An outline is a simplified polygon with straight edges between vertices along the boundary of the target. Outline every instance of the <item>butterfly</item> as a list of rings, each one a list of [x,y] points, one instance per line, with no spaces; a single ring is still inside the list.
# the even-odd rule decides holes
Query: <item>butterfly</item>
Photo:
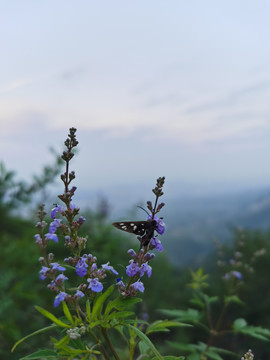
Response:
[[[136,221],[118,222],[114,222],[112,225],[121,230],[124,231],[137,235],[140,237],[139,239],[141,243],[141,246],[147,246],[154,234],[154,231],[157,229],[158,225],[157,221],[152,219],[149,219],[145,221]]]

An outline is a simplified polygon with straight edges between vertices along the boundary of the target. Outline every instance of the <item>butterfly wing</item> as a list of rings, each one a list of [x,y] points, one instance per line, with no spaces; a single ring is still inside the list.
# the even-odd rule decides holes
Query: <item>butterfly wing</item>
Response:
[[[112,225],[121,230],[124,231],[135,234],[136,235],[143,236],[151,226],[151,222],[147,221],[130,221],[128,222],[114,222]]]

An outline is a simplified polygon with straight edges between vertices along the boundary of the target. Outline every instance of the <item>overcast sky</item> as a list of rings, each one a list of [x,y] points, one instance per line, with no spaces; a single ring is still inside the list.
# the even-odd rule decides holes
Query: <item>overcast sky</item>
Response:
[[[73,166],[83,187],[95,188],[119,184],[149,183],[151,188],[156,177],[164,175],[171,181],[192,184],[221,184],[225,186],[260,186],[270,183],[270,1],[262,0],[204,0],[92,1],[88,0],[0,1],[0,125],[0,158],[10,170],[16,170],[19,177],[24,178],[39,172],[43,165],[53,160],[48,150],[51,146],[60,151],[70,126],[77,127],[80,152]]]

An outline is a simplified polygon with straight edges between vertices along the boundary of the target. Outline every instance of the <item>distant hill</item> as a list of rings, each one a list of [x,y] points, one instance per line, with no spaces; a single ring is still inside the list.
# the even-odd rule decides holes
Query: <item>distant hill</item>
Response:
[[[168,238],[168,243],[166,247],[170,259],[176,264],[187,264],[190,262],[198,262],[210,251],[214,251],[213,239],[215,238],[222,242],[229,242],[232,238],[232,230],[235,228],[257,229],[266,230],[270,228],[270,190],[259,190],[247,191],[236,193],[230,193],[212,196],[208,195],[195,197],[174,199],[171,203],[167,202],[166,217],[167,229],[166,238]]]
[[[178,192],[179,186],[175,186],[166,193],[163,200],[167,203],[162,212],[166,226],[166,232],[162,238],[165,250],[173,263],[180,266],[198,262],[210,251],[214,251],[213,239],[217,238],[220,242],[228,242],[232,237],[232,229],[237,227],[266,230],[270,228],[270,188],[262,188],[241,190],[211,191],[185,186],[185,193]],[[144,205],[145,201],[151,199],[148,186],[143,185],[134,187],[126,186],[115,187],[104,191],[88,192],[80,192],[77,201],[83,207],[95,206],[100,198],[106,198],[110,205],[111,211],[110,216],[112,221],[123,219],[144,219],[146,214],[135,206]]]

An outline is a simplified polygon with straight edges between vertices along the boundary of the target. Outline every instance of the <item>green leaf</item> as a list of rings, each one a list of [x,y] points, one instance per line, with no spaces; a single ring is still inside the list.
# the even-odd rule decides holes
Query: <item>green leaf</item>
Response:
[[[38,306],[35,306],[36,310],[40,312],[43,315],[48,318],[56,324],[61,327],[70,328],[70,325],[67,324],[63,322],[57,318],[52,314],[46,310]]]
[[[134,331],[139,338],[146,344],[147,344],[158,360],[162,360],[163,358],[159,353],[157,349],[156,349],[154,345],[146,335],[137,328],[135,326],[131,325],[127,325],[130,329]]]
[[[67,345],[68,344],[70,340],[69,335],[66,335],[66,336],[61,339],[61,340],[54,343],[54,347],[57,349],[59,349],[63,347],[63,345]]]
[[[17,341],[14,345],[11,350],[12,353],[18,345],[23,342],[27,339],[31,337],[39,334],[50,330],[57,327],[57,326],[53,324],[54,325],[51,325],[47,327],[40,329],[28,335]]]
[[[234,330],[238,331],[239,330],[242,328],[246,327],[247,325],[247,323],[245,319],[241,318],[237,319],[236,319],[233,324],[233,326]]]
[[[205,307],[205,303],[201,300],[196,298],[192,298],[190,301],[190,303],[199,307],[202,309],[206,308]]]
[[[130,316],[134,314],[134,312],[124,311],[120,311],[122,312],[114,312],[107,316],[106,320],[110,320],[115,319],[125,318]]]
[[[208,348],[212,351],[216,351],[214,352],[222,354],[227,355],[232,355],[237,356],[237,354],[231,351],[221,348],[219,348],[211,346],[211,347]]]
[[[40,350],[33,353],[25,357],[19,359],[22,360],[29,360],[38,359],[40,360],[41,358],[44,359],[57,359],[57,353],[55,351],[47,349],[43,349],[45,350]]]
[[[89,325],[91,329],[92,328],[93,328],[100,325],[101,326],[106,328],[110,327],[110,325],[107,321],[103,320],[97,320],[95,321],[91,321]]]
[[[186,359],[189,360],[201,360],[201,358],[200,354],[194,352],[189,355],[188,354]]]
[[[118,298],[114,300],[109,302],[104,313],[105,317],[112,309],[123,310],[137,303],[142,301],[142,299],[134,297],[132,298]]]
[[[183,356],[177,357],[179,356],[163,356],[162,359],[165,360],[185,360],[185,357]],[[155,360],[158,358],[156,357],[155,357],[150,360]]]
[[[261,327],[249,326],[247,323],[245,319],[238,319],[234,321],[233,327],[234,331],[240,333],[251,336],[251,337],[266,341],[270,341],[270,330]]]
[[[146,334],[149,334],[153,332],[166,331],[170,331],[166,328],[171,327],[190,327],[193,325],[177,322],[177,321],[159,320],[158,320],[149,325],[146,331]]]
[[[236,295],[232,295],[234,296],[225,296],[224,301],[226,303],[235,303],[240,305],[244,305],[244,302],[240,300],[240,298]]]
[[[103,304],[105,301],[113,291],[114,289],[114,285],[111,285],[103,294],[96,298],[93,306],[92,315],[93,319],[96,315],[97,317],[97,312],[102,309]]]
[[[159,310],[161,313],[167,316],[173,317],[178,320],[191,322],[192,323],[197,323],[201,316],[199,311],[196,309],[192,309],[190,308],[186,310],[171,310],[163,309]]]
[[[234,331],[237,332],[249,335],[250,336],[263,340],[270,340],[270,330],[257,326],[249,326],[246,321],[246,320],[241,318],[234,321],[233,326]]]
[[[219,301],[219,297],[218,296],[214,296],[210,297],[204,294],[205,301],[210,304],[215,303]]]
[[[62,301],[62,303],[63,311],[66,317],[73,326],[74,324],[74,322],[71,314],[67,305],[65,301]]]
[[[126,324],[139,324],[137,323],[141,324],[144,324],[149,325],[149,323],[147,321],[135,319],[125,319],[124,322]]]
[[[145,343],[141,341],[140,340],[138,347],[139,345],[140,354],[148,355],[146,354],[148,354],[150,350],[148,345]]]
[[[86,301],[86,308],[87,318],[89,322],[91,319],[91,309],[89,299]]]
[[[167,341],[167,342],[171,347],[184,352],[194,352],[195,350],[194,351],[194,346],[191,344],[186,344],[178,342]]]
[[[205,353],[205,355],[211,359],[216,360],[223,360],[220,355],[215,352],[216,351],[211,351],[211,349],[208,349]]]

